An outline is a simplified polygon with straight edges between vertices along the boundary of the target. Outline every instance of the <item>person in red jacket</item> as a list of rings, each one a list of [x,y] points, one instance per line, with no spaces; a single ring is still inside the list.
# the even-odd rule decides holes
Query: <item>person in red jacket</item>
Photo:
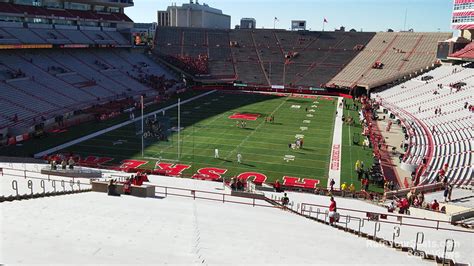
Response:
[[[131,194],[131,182],[130,178],[127,178],[124,183],[123,188],[124,194],[129,195]]]
[[[330,198],[329,215],[329,223],[332,224],[336,221],[338,220],[337,217],[337,208],[336,203],[333,197]]]
[[[136,186],[142,186],[143,182],[143,177],[142,173],[137,173],[136,178]]]
[[[143,176],[143,182],[150,182],[146,173],[144,173]]]
[[[399,202],[399,213],[402,214],[406,214],[408,210],[410,205],[408,199],[406,198],[402,198]]]
[[[431,205],[431,209],[434,211],[439,211],[439,204],[436,199],[435,199]]]
[[[276,180],[274,184],[274,188],[276,192],[283,192],[282,187],[281,189],[281,185],[279,181],[280,180]]]

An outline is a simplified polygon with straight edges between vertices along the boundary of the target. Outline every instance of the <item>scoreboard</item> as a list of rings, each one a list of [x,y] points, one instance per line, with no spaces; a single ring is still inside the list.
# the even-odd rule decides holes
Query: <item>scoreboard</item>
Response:
[[[304,20],[292,20],[291,25],[291,29],[294,30],[306,30],[306,21]]]

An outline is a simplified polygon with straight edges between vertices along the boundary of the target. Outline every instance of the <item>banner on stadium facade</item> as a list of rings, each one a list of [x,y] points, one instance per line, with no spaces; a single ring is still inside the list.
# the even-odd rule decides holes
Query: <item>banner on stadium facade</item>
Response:
[[[238,87],[247,87],[248,85],[247,84],[235,83],[234,82],[233,86]]]
[[[309,90],[312,91],[326,91],[326,89],[322,88],[318,88],[310,87]]]
[[[283,85],[272,85],[271,88],[274,89],[281,90],[285,89],[285,86]]]
[[[51,44],[11,44],[2,44],[4,45],[0,45],[0,50],[5,49],[46,49],[53,48],[53,45]]]

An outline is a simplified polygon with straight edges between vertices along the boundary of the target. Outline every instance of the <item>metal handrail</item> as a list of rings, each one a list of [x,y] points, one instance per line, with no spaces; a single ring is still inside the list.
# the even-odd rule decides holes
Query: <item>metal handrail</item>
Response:
[[[449,228],[439,227],[439,223],[435,226],[420,225],[416,224],[406,223],[397,222],[381,220],[382,221],[377,221],[377,222],[389,224],[400,225],[416,227],[423,228],[441,230],[457,232],[466,233],[474,233],[474,231],[463,230],[459,229]],[[394,216],[396,217],[400,217],[409,218],[417,220],[430,221],[429,219],[424,220],[426,219],[417,218],[402,216]],[[303,214],[304,212],[313,213],[317,213],[305,209],[304,207],[303,210]],[[317,205],[313,205],[309,204],[312,206],[318,206],[326,208],[328,208],[327,206]],[[351,216],[352,218],[350,219],[355,219],[357,218]],[[340,209],[344,210],[346,209],[341,208],[337,208]],[[432,220],[436,222],[438,220]],[[351,210],[352,209],[348,209],[346,210]],[[365,211],[362,213],[366,213]],[[303,205],[306,206],[307,204]],[[360,219],[362,218],[357,217]],[[360,212],[362,211],[357,211]],[[364,220],[366,219],[361,219]],[[445,222],[448,223],[450,222]]]
[[[435,222],[452,224],[448,221],[438,220],[434,219],[424,218],[413,217],[405,215],[397,215],[384,213],[368,211],[360,210],[357,209],[343,208],[338,207],[339,210],[343,210],[355,212],[364,213],[368,213],[368,212],[379,215],[385,215],[388,217],[392,217],[409,219],[417,220]],[[303,203],[301,204],[307,206],[305,205],[311,206],[328,208],[328,206],[324,205],[315,204],[307,203]]]

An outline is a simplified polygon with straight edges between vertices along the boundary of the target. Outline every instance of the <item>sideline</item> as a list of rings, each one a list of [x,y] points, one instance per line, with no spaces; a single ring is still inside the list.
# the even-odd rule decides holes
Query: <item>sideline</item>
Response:
[[[333,178],[335,182],[334,188],[339,190],[340,186],[341,172],[341,164],[342,142],[342,130],[343,124],[341,119],[344,112],[342,102],[343,98],[339,96],[337,103],[337,113],[335,119],[333,136],[333,140],[331,148],[331,157],[329,167],[327,187],[330,188],[330,182]]]
[[[98,131],[82,137],[68,142],[60,145],[38,153],[34,154],[34,158],[40,158],[44,156],[66,148],[96,137],[109,132],[128,125],[137,121],[140,121],[141,115],[132,120],[128,120],[126,121],[108,128]],[[185,104],[192,101],[216,92],[218,90],[213,90],[208,92],[207,92],[188,99],[180,102],[181,104]],[[166,111],[173,108],[177,106],[177,103],[171,105],[144,115],[145,118],[154,115],[163,111]]]

